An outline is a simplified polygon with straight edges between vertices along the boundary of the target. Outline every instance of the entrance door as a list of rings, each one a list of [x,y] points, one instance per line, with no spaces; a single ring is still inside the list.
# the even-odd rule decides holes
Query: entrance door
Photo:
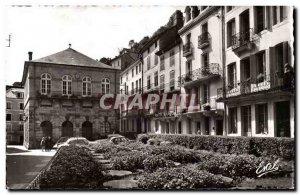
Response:
[[[290,137],[290,102],[288,101],[284,101],[282,102],[277,102],[275,108],[276,106],[276,136],[279,137]]]
[[[252,132],[251,127],[251,106],[243,106],[242,108],[241,106],[242,122],[242,135],[245,136],[251,136]]]
[[[64,121],[66,122],[63,122],[62,127],[62,137],[73,137],[73,126],[72,122],[68,121]]]
[[[210,123],[210,118],[209,117],[205,117],[204,121],[205,123],[205,127],[204,132],[205,130],[205,135],[209,135],[210,130],[210,126],[209,121]]]
[[[85,121],[82,125],[82,136],[89,140],[92,140],[93,138],[93,126],[91,122],[87,121]]]
[[[223,135],[223,120],[216,120],[216,135]]]

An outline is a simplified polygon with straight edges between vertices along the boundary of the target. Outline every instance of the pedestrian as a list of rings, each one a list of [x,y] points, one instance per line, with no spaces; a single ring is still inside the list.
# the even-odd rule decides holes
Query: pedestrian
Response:
[[[42,152],[45,151],[45,137],[43,137],[41,141],[41,144]]]
[[[49,144],[48,137],[45,137],[45,150],[47,153],[49,146]]]
[[[48,140],[48,151],[51,151],[52,147],[52,139],[49,135]]]
[[[201,132],[199,127],[197,133],[199,135],[201,135]]]

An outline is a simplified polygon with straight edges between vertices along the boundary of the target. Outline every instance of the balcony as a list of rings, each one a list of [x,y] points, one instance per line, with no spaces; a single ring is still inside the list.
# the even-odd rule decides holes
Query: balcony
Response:
[[[214,97],[210,97],[210,98],[204,100],[198,101],[195,102],[194,105],[189,105],[189,100],[186,101],[188,107],[187,108],[185,112],[185,114],[193,114],[197,113],[198,115],[201,114],[205,116],[220,115],[222,115],[223,114],[224,106],[222,102],[217,102],[218,98]]]
[[[221,71],[220,67],[218,63],[212,63],[207,66],[209,67],[203,67],[190,72],[179,77],[180,85],[184,85],[185,87],[192,86],[206,80],[217,78],[221,76]]]
[[[260,74],[255,78],[249,78],[245,80],[228,83],[227,82],[226,91],[226,98],[234,97],[239,96],[254,94],[261,92],[279,91],[286,92],[293,92],[294,90],[294,80],[293,76],[285,75],[280,75],[276,73],[277,74]]]
[[[193,50],[190,42],[189,42],[183,45],[183,56],[186,57],[190,56],[193,52]]]
[[[253,40],[253,29],[251,28],[248,29],[240,32],[232,36],[231,42],[232,46],[232,50],[236,53],[240,53],[244,51],[248,51],[253,49],[254,45]]]
[[[209,33],[207,32],[202,33],[199,37],[198,35],[198,48],[200,49],[204,49],[210,45],[210,41],[211,37]]]

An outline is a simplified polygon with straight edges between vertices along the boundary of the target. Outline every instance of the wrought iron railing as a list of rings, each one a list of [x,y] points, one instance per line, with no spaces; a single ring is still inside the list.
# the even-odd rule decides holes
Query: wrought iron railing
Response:
[[[191,54],[192,52],[192,50],[191,43],[189,42],[183,45],[183,56],[186,56]]]
[[[244,45],[253,41],[253,29],[251,28],[249,28],[236,34],[231,37],[231,41],[232,49],[236,49]]]
[[[183,109],[181,109],[181,112],[185,112],[190,113],[202,111],[203,112],[208,111],[223,110],[224,108],[223,104],[224,103],[216,101],[219,99],[216,97],[212,97],[204,100],[200,100],[196,101],[192,104],[189,99],[187,99],[186,104],[187,108]]]
[[[226,97],[230,97],[244,94],[248,94],[257,92],[261,91],[272,90],[293,91],[294,89],[294,76],[292,75],[286,75],[284,74],[280,75],[276,73],[274,74],[260,74],[255,78],[249,78],[242,81],[237,81],[231,82],[231,84],[226,86]]]
[[[204,47],[202,46],[209,44],[211,36],[210,36],[209,32],[205,32],[203,33],[199,36],[198,37],[198,48],[200,49]]]
[[[220,67],[218,63],[212,63],[207,66],[208,67],[203,67],[187,73],[180,76],[179,79],[181,85],[183,85],[189,82],[198,80],[208,78],[212,76],[221,75],[221,71]]]

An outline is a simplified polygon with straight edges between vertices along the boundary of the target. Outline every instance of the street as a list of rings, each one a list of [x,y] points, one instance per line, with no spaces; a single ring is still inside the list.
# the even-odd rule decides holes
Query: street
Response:
[[[25,189],[27,186],[39,173],[47,164],[55,153],[57,151],[53,150],[50,152],[43,152],[39,149],[31,150],[27,150],[22,146],[7,146],[6,153],[6,184],[8,189],[13,190]]]

